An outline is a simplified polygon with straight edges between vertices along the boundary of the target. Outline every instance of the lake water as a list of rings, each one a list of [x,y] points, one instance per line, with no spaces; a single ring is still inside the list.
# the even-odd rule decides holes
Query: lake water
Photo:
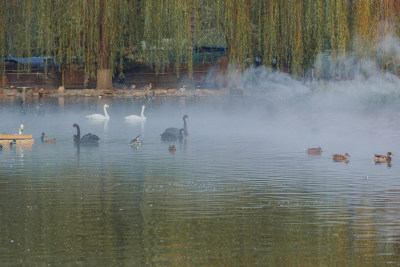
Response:
[[[400,264],[400,128],[398,100],[384,100],[383,104],[365,101],[357,106],[313,105],[313,100],[306,100],[300,105],[290,101],[275,103],[269,99],[232,97],[135,99],[70,97],[64,98],[26,99],[24,105],[26,115],[20,114],[20,99],[1,100],[0,132],[18,133],[20,123],[24,123],[24,133],[33,134],[35,142],[31,148],[4,148],[0,155],[0,266],[52,266],[56,265],[107,266],[313,266],[376,266]],[[160,141],[160,135],[166,127],[182,127],[183,114],[188,114],[189,139],[185,143]],[[100,136],[99,147],[76,147],[71,138],[77,132],[71,127],[75,122],[80,125],[82,134],[90,132]],[[84,115],[102,112],[104,103],[109,103],[110,122],[100,124],[89,121]],[[143,103],[147,120],[144,125],[128,124],[122,116],[140,113]],[[394,154],[392,164],[374,164],[371,155],[375,153],[385,154],[390,151]],[[349,163],[332,161],[332,154],[347,152],[351,155]],[[305,148],[322,146],[323,152],[320,156],[306,155]],[[142,135],[143,145],[137,148],[128,144],[138,134]],[[58,141],[54,144],[41,143],[41,132]],[[176,145],[176,152],[172,154],[167,149],[172,144]]]

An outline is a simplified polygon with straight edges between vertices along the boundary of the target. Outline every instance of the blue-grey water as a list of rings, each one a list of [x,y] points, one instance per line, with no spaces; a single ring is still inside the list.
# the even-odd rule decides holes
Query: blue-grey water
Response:
[[[364,99],[356,105],[338,104],[316,104],[311,96],[306,99],[299,98],[273,101],[268,98],[245,97],[171,98],[145,99],[67,97],[41,99],[27,98],[24,103],[25,114],[20,114],[20,99],[2,99],[0,111],[0,133],[18,133],[20,123],[24,124],[24,133],[33,135],[35,142],[31,147],[4,148],[0,153],[0,266],[96,266],[310,266],[367,266],[400,265],[400,111],[398,98]],[[182,127],[183,114],[188,114],[188,142],[162,142],[159,135],[167,127]],[[71,127],[75,122],[80,125],[82,133],[96,133],[101,139],[98,147],[75,147],[71,138],[77,131]],[[110,105],[108,122],[94,123],[84,117],[89,114],[102,113],[105,102]],[[143,103],[147,120],[144,125],[127,123],[122,116],[140,113]],[[372,153],[385,154],[389,151],[394,154],[391,165],[373,163]],[[332,153],[350,153],[350,162],[332,162]],[[306,155],[305,148],[322,146],[323,152],[320,156]],[[143,146],[133,148],[129,143],[138,134],[142,134]],[[57,140],[55,144],[41,143],[41,132]],[[167,148],[174,144],[177,149],[172,155]]]

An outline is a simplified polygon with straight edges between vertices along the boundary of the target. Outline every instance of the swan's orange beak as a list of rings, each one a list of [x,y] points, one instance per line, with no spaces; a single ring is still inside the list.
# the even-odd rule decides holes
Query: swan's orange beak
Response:
[[[185,139],[188,140],[188,136],[186,136]]]

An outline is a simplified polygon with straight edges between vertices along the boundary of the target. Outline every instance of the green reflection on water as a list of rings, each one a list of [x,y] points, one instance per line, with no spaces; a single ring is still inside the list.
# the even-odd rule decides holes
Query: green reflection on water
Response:
[[[269,156],[258,152],[264,148],[261,142],[249,147],[250,142],[232,147],[229,139],[226,144],[217,139],[218,148],[211,152],[201,144],[196,148],[193,142],[189,144],[187,161],[177,152],[173,161],[167,150],[168,145],[161,147],[158,135],[155,144],[143,145],[143,152],[150,145],[148,158],[141,160],[142,153],[125,153],[108,163],[111,156],[102,156],[112,152],[112,146],[126,147],[129,140],[122,140],[119,145],[110,138],[97,149],[85,150],[78,156],[69,138],[64,147],[58,139],[56,148],[45,147],[38,154],[36,148],[25,151],[23,160],[20,151],[15,151],[13,167],[0,166],[0,265],[57,265],[112,266],[116,265],[139,266],[146,265],[159,266],[379,266],[400,263],[399,256],[400,251],[398,217],[398,184],[389,178],[395,175],[374,169],[387,184],[380,189],[373,189],[381,183],[360,183],[360,169],[351,174],[352,161],[348,169],[340,169],[341,165],[327,168],[316,160],[309,166],[300,161],[304,155],[296,154],[297,170],[288,170],[290,159],[281,164],[275,162],[275,152],[281,153],[280,147]],[[327,173],[331,175],[321,182],[313,173]],[[244,150],[248,152],[246,161],[242,155],[225,160],[230,155],[240,154]],[[358,184],[353,191],[347,189],[349,182]],[[65,153],[59,161],[51,160],[61,152]],[[394,188],[390,196],[384,189],[390,186]],[[57,120],[63,117],[63,113],[54,115]],[[264,160],[272,165],[264,167]],[[243,179],[252,170],[251,177]],[[385,200],[379,202],[379,193]],[[4,151],[0,158],[9,155]],[[290,174],[290,179],[281,178]],[[89,114],[85,109],[81,114]],[[167,155],[161,154],[162,148]],[[304,177],[306,172],[310,179]]]
[[[252,193],[247,184],[235,187],[220,187],[214,190],[197,190],[198,186],[185,181],[185,177],[178,174],[171,178],[145,170],[141,175],[123,176],[117,170],[76,168],[71,165],[61,168],[56,176],[31,177],[23,174],[1,177],[0,202],[1,220],[1,260],[4,265],[16,265],[22,263],[37,265],[62,265],[66,264],[89,265],[116,265],[199,266],[262,266],[271,265],[288,266],[331,265],[350,266],[381,265],[387,263],[399,263],[399,245],[394,239],[391,243],[377,235],[379,226],[377,218],[361,207],[350,216],[345,204],[338,200],[335,214],[325,214],[324,207],[309,204],[304,200],[297,200],[295,193],[286,195],[284,199],[273,192],[273,187],[260,196]],[[235,198],[230,194],[235,190]]]

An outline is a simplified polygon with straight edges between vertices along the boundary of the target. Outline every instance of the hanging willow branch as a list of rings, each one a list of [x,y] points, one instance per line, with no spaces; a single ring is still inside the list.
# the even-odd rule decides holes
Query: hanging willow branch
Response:
[[[159,72],[169,68],[180,74],[182,67],[193,72],[194,48],[200,46],[223,46],[227,48],[230,65],[236,70],[242,70],[253,64],[255,59],[261,59],[263,65],[302,76],[308,68],[315,67],[322,52],[328,53],[333,60],[332,69],[336,68],[335,59],[353,52],[360,58],[371,58],[379,62],[384,69],[399,68],[398,58],[389,51],[377,52],[379,39],[390,34],[395,37],[399,37],[400,5],[397,0],[368,0],[358,1],[336,0],[160,0],[89,0],[0,0],[0,58],[43,56],[52,57],[64,68],[83,67],[88,75],[95,76],[98,69],[109,69],[118,76],[123,77],[123,58],[128,56],[132,59],[140,58]],[[0,61],[0,71],[4,72],[4,61]]]

